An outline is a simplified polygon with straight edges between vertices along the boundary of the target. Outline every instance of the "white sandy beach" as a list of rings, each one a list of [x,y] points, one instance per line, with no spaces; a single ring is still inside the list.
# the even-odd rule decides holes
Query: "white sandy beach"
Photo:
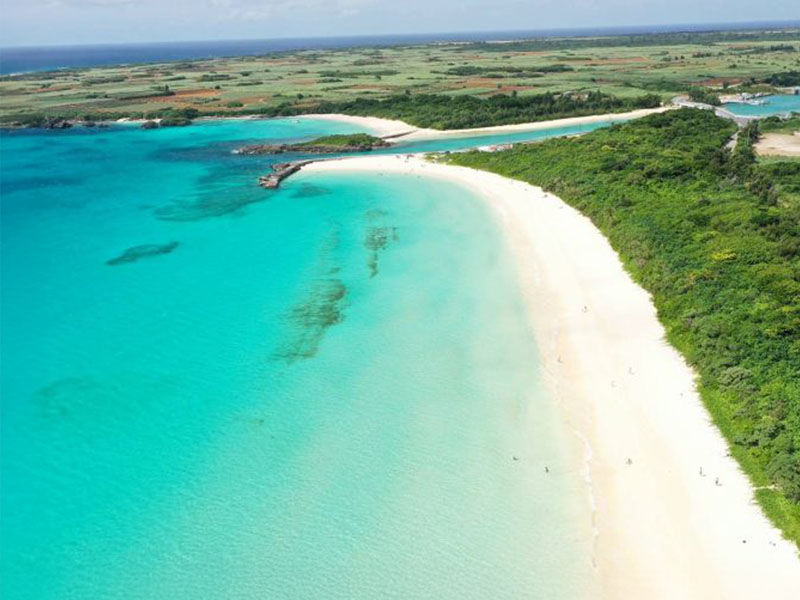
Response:
[[[648,294],[631,280],[606,239],[586,218],[554,196],[529,185],[484,172],[394,156],[372,156],[317,162],[304,169],[310,172],[365,170],[442,177],[464,185],[486,198],[500,222],[518,259],[519,274],[542,356],[544,372],[563,419],[564,428],[575,445],[575,460],[586,475],[587,524],[586,538],[593,538],[593,556],[585,557],[595,565],[596,582],[587,582],[587,589],[600,587],[602,598],[631,600],[796,599],[800,593],[800,562],[795,548],[768,522],[753,499],[753,489],[727,451],[726,443],[712,423],[693,387],[693,372],[667,342]]]
[[[672,105],[651,109],[643,109],[622,113],[614,113],[576,117],[545,121],[488,127],[464,129],[444,130],[417,128],[402,121],[385,119],[374,117],[365,117],[335,114],[317,114],[305,115],[299,118],[322,119],[350,123],[372,131],[380,137],[396,136],[404,142],[417,140],[510,132],[532,131],[567,126],[614,120],[629,120],[672,109]]]
[[[379,137],[392,136],[420,131],[429,132],[435,132],[435,130],[421,129],[402,121],[386,119],[375,117],[356,116],[339,114],[308,114],[295,117],[301,119],[326,120],[335,121],[352,124],[363,128],[370,131]]]

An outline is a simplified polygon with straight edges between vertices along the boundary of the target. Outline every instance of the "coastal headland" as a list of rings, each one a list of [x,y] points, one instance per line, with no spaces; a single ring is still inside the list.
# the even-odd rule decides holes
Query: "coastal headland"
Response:
[[[334,114],[330,115],[309,115],[302,118],[343,122],[371,131],[374,135],[361,134],[329,136],[303,143],[274,145],[264,144],[253,144],[234,150],[235,154],[251,156],[291,153],[324,155],[368,152],[376,148],[387,148],[400,139],[405,142],[432,140],[448,138],[543,130],[553,128],[610,121],[625,121],[665,111],[675,107],[668,106],[650,109],[642,109],[631,112],[577,117],[540,122],[459,130],[440,131],[428,129],[416,129],[404,122],[377,118]],[[258,185],[266,189],[277,189],[283,181],[314,161],[313,159],[272,164],[272,172],[258,178]]]

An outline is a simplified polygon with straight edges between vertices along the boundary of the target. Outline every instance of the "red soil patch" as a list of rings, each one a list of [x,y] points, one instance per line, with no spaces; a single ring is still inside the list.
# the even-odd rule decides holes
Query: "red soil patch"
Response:
[[[202,97],[206,97],[213,96],[217,95],[219,91],[217,90],[205,88],[200,89],[182,90],[176,91],[174,96],[170,96],[173,98],[179,98]]]
[[[525,85],[503,85],[503,87],[497,91],[504,93],[508,91],[518,91],[531,90],[536,89],[537,86]]]
[[[18,93],[34,93],[38,94],[42,93],[55,92],[74,90],[79,88],[69,85],[63,85],[61,86],[54,86],[43,88],[36,88],[20,90]]]

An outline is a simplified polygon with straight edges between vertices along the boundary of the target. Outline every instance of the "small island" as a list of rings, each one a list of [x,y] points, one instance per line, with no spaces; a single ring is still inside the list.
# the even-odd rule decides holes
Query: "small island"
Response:
[[[328,135],[304,143],[272,145],[260,144],[246,146],[234,151],[235,154],[248,155],[270,155],[286,153],[321,154],[332,154],[370,151],[376,148],[389,147],[389,143],[382,139],[368,134],[358,133],[351,134]]]

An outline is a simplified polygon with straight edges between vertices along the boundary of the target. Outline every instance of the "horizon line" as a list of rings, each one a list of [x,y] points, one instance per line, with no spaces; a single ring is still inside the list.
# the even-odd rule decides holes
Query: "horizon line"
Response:
[[[491,35],[508,34],[525,34],[571,32],[597,32],[630,29],[629,33],[609,33],[607,37],[640,33],[647,35],[653,35],[661,32],[651,30],[661,28],[671,28],[688,27],[708,29],[673,30],[668,33],[696,33],[726,31],[741,31],[754,30],[760,27],[775,27],[781,29],[789,29],[800,26],[800,19],[720,22],[710,23],[696,22],[626,25],[615,25],[559,27],[532,29],[474,30],[442,31],[419,33],[401,32],[397,33],[369,33],[333,36],[329,35],[317,36],[289,36],[262,38],[222,38],[188,39],[118,42],[61,43],[51,44],[16,44],[0,46],[0,50],[60,48],[75,48],[100,46],[107,47],[111,46],[122,47],[184,44],[217,42],[215,43],[305,40],[359,39],[372,40],[383,37],[389,38],[396,37],[408,38],[438,36],[465,36],[483,34]],[[579,33],[564,37],[585,37]],[[531,38],[514,38],[517,39],[531,39],[538,36],[532,35]],[[456,38],[442,41],[458,41]],[[543,37],[558,37],[556,34]]]

